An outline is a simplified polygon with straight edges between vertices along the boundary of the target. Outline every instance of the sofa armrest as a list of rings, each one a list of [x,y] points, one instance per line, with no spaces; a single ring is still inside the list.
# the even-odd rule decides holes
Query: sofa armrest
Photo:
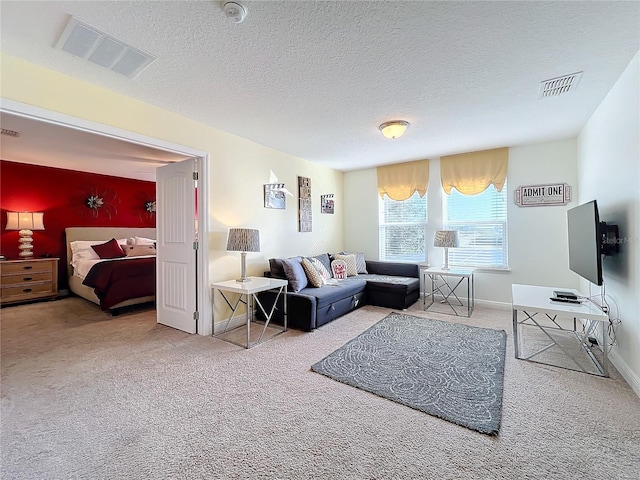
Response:
[[[373,274],[394,276],[398,276],[419,278],[420,276],[419,264],[397,262],[375,261],[366,260],[366,265],[368,273]]]
[[[316,297],[299,293],[288,292],[286,297],[287,299],[287,310],[288,326],[307,331],[312,330],[316,328],[316,319],[317,301]],[[258,298],[264,309],[268,312],[270,312],[277,295],[274,291],[258,292]],[[280,294],[273,316],[273,321],[282,325],[284,312],[283,303],[283,296]],[[265,318],[260,308],[256,313],[259,318],[263,319]]]

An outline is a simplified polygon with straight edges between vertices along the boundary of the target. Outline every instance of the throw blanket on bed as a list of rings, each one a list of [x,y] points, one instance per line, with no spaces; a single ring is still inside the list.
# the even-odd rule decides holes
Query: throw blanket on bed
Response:
[[[141,297],[155,295],[156,285],[156,279],[155,258],[132,258],[121,261],[116,260],[100,262],[93,266],[84,279],[83,284],[93,288],[96,295],[100,300],[101,309],[106,310],[115,305],[126,300]]]

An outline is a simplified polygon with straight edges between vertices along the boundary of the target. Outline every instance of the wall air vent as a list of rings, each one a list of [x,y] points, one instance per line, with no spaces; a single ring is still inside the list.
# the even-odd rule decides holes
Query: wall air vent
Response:
[[[551,97],[555,97],[575,90],[581,78],[583,71],[543,81],[540,83],[539,98],[540,99]]]
[[[2,128],[1,131],[1,135],[7,136],[14,137],[16,138],[21,136],[21,134],[20,132],[8,129]]]
[[[133,47],[106,34],[82,22],[75,17],[71,17],[56,45],[56,48],[133,79],[154,61],[156,57]]]

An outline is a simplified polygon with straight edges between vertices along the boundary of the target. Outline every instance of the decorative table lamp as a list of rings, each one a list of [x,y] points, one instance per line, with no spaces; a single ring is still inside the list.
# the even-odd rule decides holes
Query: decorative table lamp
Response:
[[[237,251],[241,252],[241,277],[235,281],[240,282],[247,282],[251,281],[246,275],[246,256],[247,252],[260,252],[259,230],[255,229],[237,228],[230,228],[228,236],[227,251]]]
[[[44,230],[43,217],[43,212],[7,212],[7,221],[6,230],[19,230],[19,257],[24,258],[29,258],[33,256],[32,247],[33,249],[32,241],[33,230]]]
[[[448,262],[448,249],[458,247],[458,238],[457,231],[453,230],[440,230],[435,233],[434,243],[434,247],[440,247],[445,249],[444,254],[445,261],[442,267],[443,270],[449,270],[450,268]]]

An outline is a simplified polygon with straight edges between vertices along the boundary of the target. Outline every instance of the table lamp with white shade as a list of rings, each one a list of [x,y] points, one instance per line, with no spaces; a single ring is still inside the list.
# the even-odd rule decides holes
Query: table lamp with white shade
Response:
[[[440,247],[445,249],[444,254],[445,261],[442,267],[443,270],[449,270],[450,268],[448,262],[448,249],[458,247],[458,236],[457,231],[453,230],[439,230],[435,232],[434,243],[434,247]]]
[[[7,219],[6,230],[19,230],[19,257],[24,258],[28,258],[33,257],[33,237],[33,230],[44,230],[43,217],[43,212],[7,212]]]

